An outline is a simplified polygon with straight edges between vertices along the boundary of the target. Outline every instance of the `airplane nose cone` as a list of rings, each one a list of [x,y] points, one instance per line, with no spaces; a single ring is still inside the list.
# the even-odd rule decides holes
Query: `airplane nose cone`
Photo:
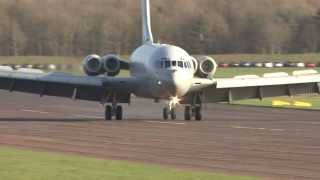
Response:
[[[183,74],[176,70],[169,70],[171,71],[169,77],[170,75],[169,87],[170,85],[170,94],[174,96],[178,96],[182,97],[183,96],[187,93],[191,86],[191,82],[190,79]]]

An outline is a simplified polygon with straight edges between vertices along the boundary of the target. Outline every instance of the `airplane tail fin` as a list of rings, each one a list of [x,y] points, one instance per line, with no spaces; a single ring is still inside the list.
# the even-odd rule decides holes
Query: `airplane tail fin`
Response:
[[[143,43],[153,43],[153,37],[151,28],[151,24],[150,7],[150,1],[148,0],[141,0],[142,10],[142,21],[143,35],[142,33],[143,39]]]

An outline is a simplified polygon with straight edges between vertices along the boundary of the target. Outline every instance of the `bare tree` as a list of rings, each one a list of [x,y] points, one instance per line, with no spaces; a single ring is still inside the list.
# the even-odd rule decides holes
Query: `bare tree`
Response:
[[[192,53],[199,54],[204,53],[208,54],[215,53],[277,53],[300,52],[320,52],[319,41],[320,24],[316,17],[320,17],[317,13],[320,7],[320,1],[316,0],[261,0],[257,1],[249,0],[174,0],[152,0],[152,21],[155,38],[158,42],[178,44]],[[0,2],[0,14],[1,18],[0,25],[0,55],[43,55],[66,56],[82,56],[92,53],[106,54],[107,53],[128,54],[141,43],[141,30],[140,5],[137,1],[127,0],[40,0],[8,0]]]

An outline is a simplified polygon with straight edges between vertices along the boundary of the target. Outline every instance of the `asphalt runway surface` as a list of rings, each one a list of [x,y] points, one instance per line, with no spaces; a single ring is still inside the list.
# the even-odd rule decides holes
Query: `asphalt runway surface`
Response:
[[[163,104],[155,104],[151,101],[135,99],[130,107],[125,106],[127,120],[107,122],[103,120],[103,107],[97,103],[85,102],[74,102],[68,99],[52,98],[48,97],[40,98],[38,96],[14,93],[0,91],[0,146],[11,146],[57,152],[71,153],[102,158],[163,165],[184,169],[191,169],[230,174],[256,176],[260,176],[266,179],[320,179],[320,111],[307,111],[235,106],[220,104],[206,105],[204,109],[204,121],[198,122],[194,121],[186,122],[182,120],[170,121],[161,121],[161,111]],[[183,119],[183,114],[180,110],[178,117]]]

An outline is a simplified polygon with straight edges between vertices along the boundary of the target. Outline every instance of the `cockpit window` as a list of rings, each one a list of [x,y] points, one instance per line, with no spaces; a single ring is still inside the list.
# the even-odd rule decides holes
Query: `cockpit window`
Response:
[[[169,61],[165,61],[165,68],[170,68],[171,66],[171,62]]]
[[[163,63],[165,62],[162,61],[156,61],[155,63],[155,67],[158,68],[162,68],[163,67]]]
[[[174,61],[166,60],[163,60],[156,62],[156,66],[159,68],[165,68],[178,67],[188,69],[192,68],[191,64],[189,63],[191,62],[183,61]]]
[[[186,62],[184,62],[184,66],[187,70],[189,68],[188,65],[188,63]]]
[[[160,61],[160,68],[163,68],[164,66],[164,61]]]

